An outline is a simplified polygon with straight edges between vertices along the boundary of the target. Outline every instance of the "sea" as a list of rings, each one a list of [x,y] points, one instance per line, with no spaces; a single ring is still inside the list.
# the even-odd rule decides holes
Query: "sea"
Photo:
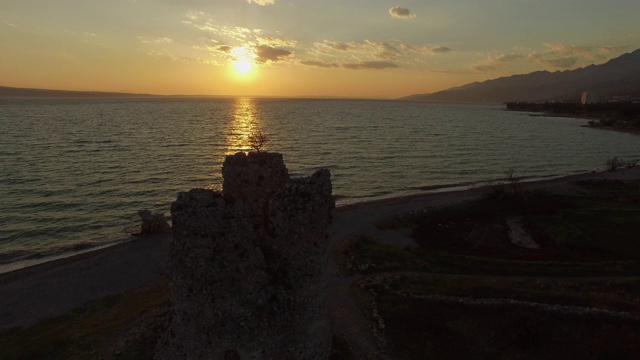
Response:
[[[132,240],[130,233],[140,222],[136,211],[144,209],[169,214],[170,206],[179,192],[198,187],[219,189],[221,185],[221,165],[226,155],[249,150],[248,136],[261,130],[269,139],[263,150],[282,153],[291,176],[306,176],[322,166],[331,170],[334,193],[338,206],[367,200],[455,188],[473,187],[504,181],[509,170],[513,170],[515,176],[527,179],[544,178],[604,169],[606,160],[616,156],[626,159],[640,159],[640,135],[584,128],[586,120],[540,116],[521,112],[507,112],[502,105],[434,103],[387,100],[241,98],[0,98],[0,273],[66,256]]]

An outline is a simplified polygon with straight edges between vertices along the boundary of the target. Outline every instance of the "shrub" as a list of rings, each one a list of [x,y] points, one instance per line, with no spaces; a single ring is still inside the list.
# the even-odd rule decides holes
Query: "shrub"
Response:
[[[615,157],[608,159],[605,163],[609,172],[614,172],[619,168],[623,166],[625,166],[625,164],[624,160],[615,156]]]

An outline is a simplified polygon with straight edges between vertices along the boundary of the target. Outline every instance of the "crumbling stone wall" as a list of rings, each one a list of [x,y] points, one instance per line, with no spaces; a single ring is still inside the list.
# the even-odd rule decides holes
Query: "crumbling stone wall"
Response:
[[[223,165],[223,193],[197,188],[180,194],[172,206],[173,238],[169,258],[172,298],[171,320],[167,333],[157,350],[157,359],[328,359],[331,341],[326,289],[326,264],[328,260],[328,235],[334,204],[331,195],[330,172],[323,168],[307,178],[290,179],[281,154],[261,152],[228,156]]]

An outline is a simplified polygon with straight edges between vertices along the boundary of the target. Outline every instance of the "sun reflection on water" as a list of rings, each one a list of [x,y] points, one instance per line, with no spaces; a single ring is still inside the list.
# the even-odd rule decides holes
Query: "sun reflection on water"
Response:
[[[256,108],[254,100],[250,98],[239,98],[235,100],[233,118],[229,124],[226,139],[226,144],[225,155],[233,154],[242,151],[249,151],[250,150],[248,139],[250,135],[259,131],[260,129],[260,120]]]

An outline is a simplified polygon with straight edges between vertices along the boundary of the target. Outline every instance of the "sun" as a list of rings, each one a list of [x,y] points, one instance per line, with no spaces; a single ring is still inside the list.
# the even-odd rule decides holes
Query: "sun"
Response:
[[[250,74],[253,68],[253,67],[252,63],[248,60],[244,59],[239,59],[234,62],[234,67],[237,73],[244,76]]]

